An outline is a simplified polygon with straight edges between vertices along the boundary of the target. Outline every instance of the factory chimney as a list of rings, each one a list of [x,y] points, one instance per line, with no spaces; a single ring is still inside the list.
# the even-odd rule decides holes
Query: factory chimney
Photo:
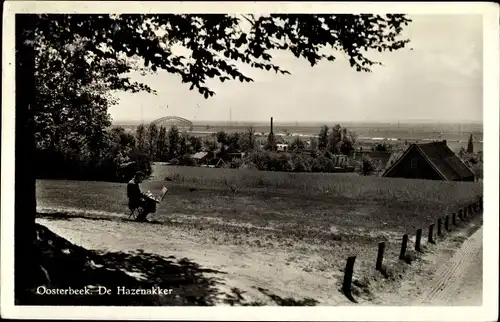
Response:
[[[270,133],[273,134],[273,117],[271,117],[270,120]]]

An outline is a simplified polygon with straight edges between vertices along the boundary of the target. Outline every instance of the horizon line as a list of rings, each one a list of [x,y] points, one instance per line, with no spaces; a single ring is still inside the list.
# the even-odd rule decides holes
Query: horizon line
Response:
[[[396,120],[339,120],[328,122],[323,121],[325,120],[309,121],[279,121],[273,116],[273,124],[277,125],[284,124],[282,125],[309,124],[323,124],[334,123],[338,124],[342,123],[375,124],[393,123],[406,124],[422,123],[433,124],[483,124],[484,120],[443,120],[439,121],[435,120],[416,119]],[[198,124],[202,125],[208,123],[216,123],[221,125],[254,124],[268,124],[271,120],[257,120],[253,121],[239,120],[234,120],[230,121],[226,120],[192,120],[185,118],[194,124]],[[111,120],[112,124],[131,124],[151,123],[159,118],[154,119],[143,120],[131,119]]]

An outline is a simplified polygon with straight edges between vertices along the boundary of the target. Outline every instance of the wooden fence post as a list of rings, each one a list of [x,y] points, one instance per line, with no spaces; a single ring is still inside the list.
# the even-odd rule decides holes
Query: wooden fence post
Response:
[[[428,237],[428,243],[435,243],[434,241],[433,234],[434,224],[430,224],[429,228]]]
[[[437,223],[437,236],[441,236],[442,234],[442,219],[440,218],[438,218]]]
[[[453,213],[452,216],[452,225],[456,226],[457,225],[456,220],[456,213]]]
[[[422,251],[421,250],[421,243],[422,229],[417,229],[416,236],[415,250],[418,252]]]
[[[380,271],[382,268],[383,259],[385,248],[385,242],[380,242],[378,246],[378,251],[376,263],[376,270]]]
[[[356,256],[352,256],[347,258],[347,261],[345,269],[342,290],[344,294],[350,296],[351,294],[351,286],[353,274],[354,265],[356,258]]]
[[[445,218],[445,230],[448,231],[449,231],[449,215],[446,215]]]
[[[403,236],[401,248],[399,259],[404,259],[406,254],[407,245],[408,241],[408,236],[409,235],[405,234]]]

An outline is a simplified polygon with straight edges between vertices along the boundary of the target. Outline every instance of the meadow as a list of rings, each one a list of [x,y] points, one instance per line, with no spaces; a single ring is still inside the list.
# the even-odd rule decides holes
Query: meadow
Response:
[[[405,203],[409,208],[442,211],[448,211],[461,203],[468,201],[482,192],[482,185],[473,183],[420,180],[411,180],[396,178],[368,177],[361,176],[355,173],[296,173],[263,171],[239,169],[213,169],[198,167],[169,166],[155,163],[152,168],[151,182],[158,182],[168,177],[176,183],[201,189],[227,189],[225,182],[239,191],[249,193],[258,191],[286,195],[290,197],[295,195],[299,198],[306,196],[327,201],[331,198],[335,199],[356,200],[360,202],[372,200],[390,205],[393,201],[393,206],[402,207]]]

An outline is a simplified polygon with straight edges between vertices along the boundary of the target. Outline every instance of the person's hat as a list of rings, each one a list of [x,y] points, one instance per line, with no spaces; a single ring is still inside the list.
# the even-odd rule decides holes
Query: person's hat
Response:
[[[141,176],[143,177],[146,175],[141,171],[137,171],[135,174],[136,178],[137,177]]]

